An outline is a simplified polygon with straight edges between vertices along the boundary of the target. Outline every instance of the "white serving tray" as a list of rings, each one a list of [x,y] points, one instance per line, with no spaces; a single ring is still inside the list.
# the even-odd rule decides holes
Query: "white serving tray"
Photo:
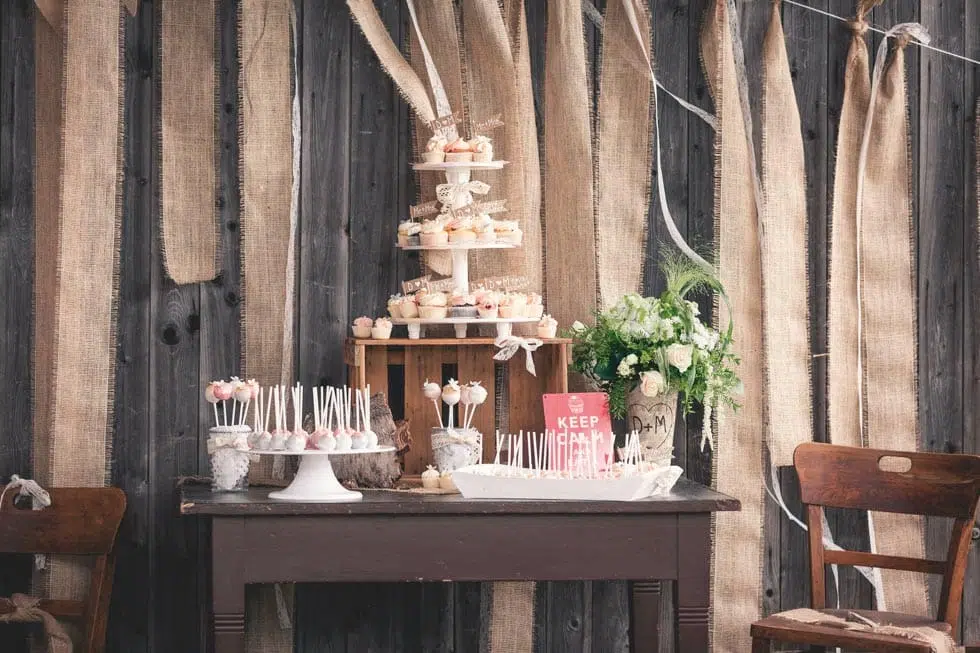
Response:
[[[633,501],[668,494],[682,473],[681,468],[674,466],[658,468],[632,476],[604,479],[567,479],[508,476],[509,466],[488,464],[465,467],[451,473],[454,482],[464,498],[481,499],[515,499],[601,501]],[[495,469],[501,471],[500,475],[491,474]]]

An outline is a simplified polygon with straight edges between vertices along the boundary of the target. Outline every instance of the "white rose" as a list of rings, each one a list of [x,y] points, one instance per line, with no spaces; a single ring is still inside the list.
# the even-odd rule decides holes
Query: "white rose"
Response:
[[[617,370],[617,375],[624,377],[628,377],[632,372],[632,368],[627,359],[622,359],[618,365]]]
[[[571,329],[574,333],[578,334],[584,332],[586,328],[584,324],[579,321],[574,321],[572,325],[571,324]]]
[[[667,347],[666,352],[668,363],[676,368],[682,373],[686,372],[690,367],[692,363],[693,345],[689,344],[684,344],[674,343]]]
[[[648,398],[653,398],[665,392],[666,388],[666,384],[664,379],[660,372],[655,370],[644,372],[640,375],[640,384],[639,388],[641,393]]]

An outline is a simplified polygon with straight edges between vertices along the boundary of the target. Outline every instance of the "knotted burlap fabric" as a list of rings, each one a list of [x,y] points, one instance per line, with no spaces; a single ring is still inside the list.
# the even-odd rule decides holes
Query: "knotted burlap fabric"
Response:
[[[41,623],[44,629],[47,653],[72,653],[73,649],[72,641],[66,631],[54,616],[40,608],[40,599],[21,594],[14,594],[9,598],[0,598],[0,623]]]
[[[161,138],[160,142],[161,182],[161,231],[163,259],[167,273],[178,284],[202,282],[214,278],[218,271],[219,246],[217,206],[217,173],[220,151],[216,139],[217,81],[215,0],[163,0],[161,12]]]
[[[941,624],[947,628],[943,630],[928,626],[915,626],[895,625],[888,623],[878,623],[856,612],[848,612],[841,614],[833,614],[823,611],[802,608],[779,613],[775,616],[793,621],[857,632],[871,633],[902,638],[910,641],[930,645],[932,653],[961,653],[964,649],[958,646],[950,635],[948,625]]]
[[[762,271],[757,207],[750,157],[754,156],[741,105],[729,10],[727,0],[716,0],[708,10],[701,42],[703,60],[720,124],[715,143],[715,223],[720,277],[730,299],[733,312],[716,311],[720,329],[725,330],[732,321],[735,353],[741,358],[739,373],[746,389],[739,412],[722,411],[718,419],[718,437],[714,459],[715,488],[742,501],[742,511],[715,515],[711,582],[711,636],[715,651],[743,652],[751,649],[747,625],[759,618],[761,611],[763,536],[763,400],[764,377]]]
[[[795,446],[812,440],[812,418],[809,329],[807,216],[805,160],[799,111],[788,60],[780,13],[780,1],[772,3],[770,23],[765,37],[763,53],[762,158],[761,173],[765,198],[765,231],[762,242],[762,253],[765,300],[767,435],[771,464],[777,466],[792,465]]]
[[[591,316],[597,306],[596,256],[592,135],[591,128],[591,97],[588,80],[582,11],[580,5],[562,0],[552,0],[548,6],[544,85],[544,153],[545,289],[551,314],[563,326]],[[570,274],[570,264],[574,264],[575,274]]]
[[[293,364],[294,243],[296,220],[293,190],[294,179],[293,82],[291,36],[291,0],[242,0],[240,12],[240,159],[243,300],[242,309],[242,336],[244,373],[264,385],[291,383]],[[246,648],[257,653],[291,653],[293,640],[288,617],[290,609],[280,610],[279,605],[291,602],[292,586],[283,587],[284,601],[277,601],[277,588],[267,585],[252,585],[247,588]],[[252,463],[249,482],[275,482],[270,463],[266,457],[262,463]]]
[[[597,207],[595,220],[596,230],[597,282],[600,308],[614,304],[623,294],[641,291],[646,245],[652,162],[652,140],[653,82],[651,76],[637,73],[646,68],[646,60],[653,61],[650,37],[650,15],[645,6],[634,6],[639,29],[643,38],[642,51],[623,2],[607,2],[604,24],[600,66],[596,155]]]

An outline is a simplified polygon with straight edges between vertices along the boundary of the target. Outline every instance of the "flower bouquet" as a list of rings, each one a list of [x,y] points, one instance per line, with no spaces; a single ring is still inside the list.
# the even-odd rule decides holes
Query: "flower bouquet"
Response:
[[[697,304],[687,298],[694,292],[713,291],[725,297],[720,282],[709,272],[679,255],[666,256],[662,265],[666,280],[666,290],[658,297],[644,297],[629,293],[608,309],[595,313],[595,326],[573,323],[570,335],[573,339],[573,368],[609,396],[610,411],[613,417],[630,419],[629,430],[635,430],[640,434],[645,460],[649,462],[670,462],[678,399],[684,415],[691,412],[697,402],[705,408],[702,447],[711,443],[711,414],[722,404],[738,408],[733,396],[741,390],[735,370],[739,360],[731,350],[731,324],[724,333],[703,324]]]

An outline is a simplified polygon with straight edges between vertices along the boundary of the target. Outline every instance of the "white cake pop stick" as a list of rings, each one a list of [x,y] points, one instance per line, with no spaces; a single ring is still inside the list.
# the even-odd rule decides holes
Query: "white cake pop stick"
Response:
[[[494,459],[494,463],[493,463],[495,467],[500,464],[500,457],[503,440],[502,436],[499,431],[499,430],[495,432],[495,440],[496,446]]]

